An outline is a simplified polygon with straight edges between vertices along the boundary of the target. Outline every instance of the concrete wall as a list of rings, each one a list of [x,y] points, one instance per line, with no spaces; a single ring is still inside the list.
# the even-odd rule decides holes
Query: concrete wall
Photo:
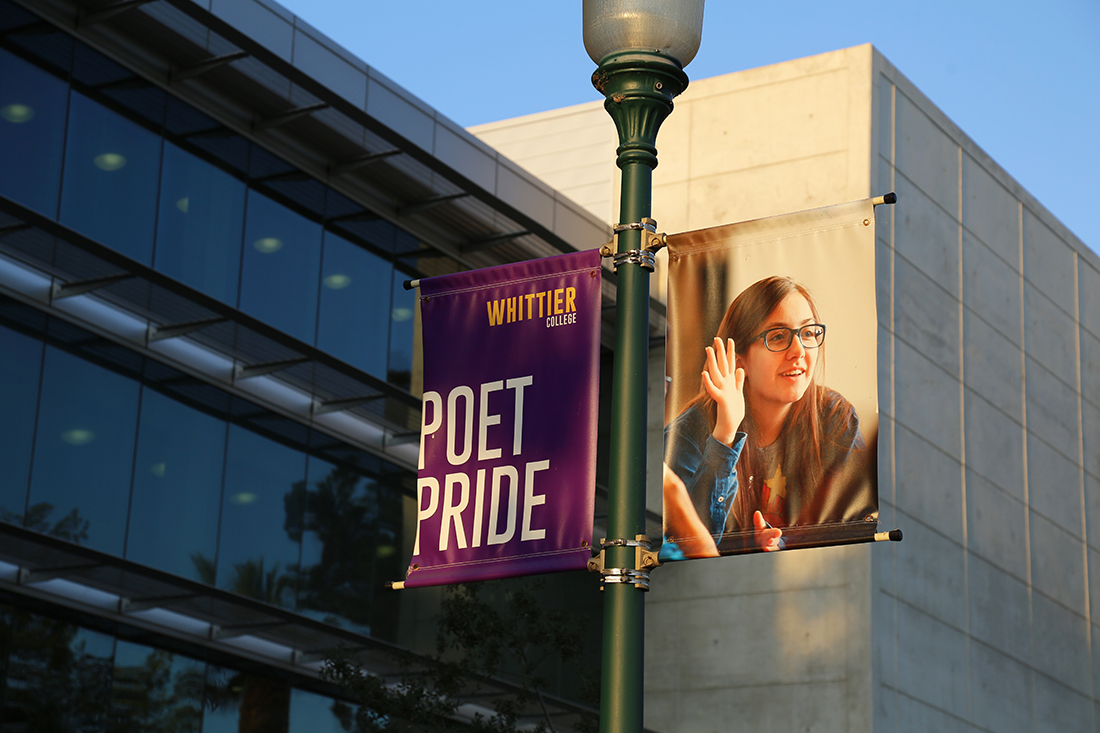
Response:
[[[900,203],[879,222],[880,398],[884,452],[880,489],[883,523],[903,526],[907,538],[899,545],[874,548],[872,601],[876,730],[1003,731],[1096,730],[1097,655],[1093,638],[1100,613],[1097,581],[1100,509],[1100,261],[879,55],[875,64],[874,187],[898,192]]]
[[[660,568],[647,601],[647,728],[672,733],[737,730],[880,731],[1001,731],[1096,730],[1100,656],[1092,640],[1100,615],[1100,517],[1100,261],[869,45],[692,83],[658,138],[661,164],[655,172],[654,215],[663,231],[683,231],[898,191],[898,205],[878,208],[878,275],[881,528],[902,527],[905,542],[684,563]],[[474,129],[481,138],[610,222],[616,186],[613,128],[598,102]],[[584,152],[572,168],[549,150],[556,144]],[[660,395],[661,354],[653,353],[651,400]],[[651,452],[660,455],[660,410],[653,410]]]
[[[614,152],[618,144],[615,129],[599,100],[590,103],[499,121],[469,128],[470,132],[514,162],[536,175],[555,189],[571,198],[596,216],[610,223],[617,217],[619,200]],[[599,94],[592,89],[593,98]]]

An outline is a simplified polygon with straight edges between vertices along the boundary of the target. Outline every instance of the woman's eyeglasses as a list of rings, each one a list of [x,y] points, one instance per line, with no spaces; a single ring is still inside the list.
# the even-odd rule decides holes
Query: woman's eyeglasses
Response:
[[[824,341],[826,326],[822,324],[809,324],[796,328],[778,327],[767,330],[756,336],[753,340],[762,339],[766,349],[775,352],[785,351],[791,346],[793,338],[797,335],[803,348],[812,349],[820,347]]]

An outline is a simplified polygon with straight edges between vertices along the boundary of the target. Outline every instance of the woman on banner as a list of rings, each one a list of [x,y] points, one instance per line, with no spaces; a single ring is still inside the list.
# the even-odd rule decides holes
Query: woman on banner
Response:
[[[705,526],[721,554],[750,550],[774,551],[784,547],[787,528],[857,521],[876,510],[869,471],[873,469],[872,452],[866,449],[854,408],[842,395],[820,384],[826,330],[810,292],[789,278],[772,276],[752,284],[731,303],[706,354],[699,393],[666,428],[665,505],[669,508],[662,559],[714,555],[697,530]],[[813,544],[813,531],[796,531],[798,544]]]

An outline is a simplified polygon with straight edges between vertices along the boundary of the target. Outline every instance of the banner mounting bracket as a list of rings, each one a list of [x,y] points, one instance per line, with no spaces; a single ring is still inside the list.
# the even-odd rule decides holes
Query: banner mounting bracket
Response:
[[[587,567],[590,572],[598,572],[601,576],[601,592],[607,584],[633,584],[638,590],[649,591],[649,571],[660,564],[657,551],[652,550],[652,543],[647,535],[638,535],[632,540],[623,538],[610,540],[601,539],[599,552],[590,559]],[[605,566],[605,550],[610,547],[635,547],[635,568],[609,568]]]
[[[643,218],[638,222],[614,225],[612,238],[599,249],[601,257],[608,257],[613,259],[613,268],[616,272],[621,264],[629,263],[638,264],[651,272],[655,270],[655,256],[658,251],[666,246],[666,233],[656,231],[657,222],[650,218]],[[612,247],[616,238],[622,231],[638,230],[642,231],[643,248],[620,252],[615,252]]]

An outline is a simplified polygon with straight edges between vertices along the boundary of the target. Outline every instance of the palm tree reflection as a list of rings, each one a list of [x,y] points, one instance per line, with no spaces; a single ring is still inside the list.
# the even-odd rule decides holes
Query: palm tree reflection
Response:
[[[234,672],[226,676],[213,675],[207,686],[207,703],[214,709],[238,709],[238,733],[284,733],[288,732],[291,688],[289,683],[275,678],[246,672]],[[232,577],[227,586],[232,592],[281,607],[293,581],[292,576],[281,572],[277,563],[265,572],[263,557],[234,564]],[[201,581],[214,586],[216,563],[196,552],[191,558]]]

